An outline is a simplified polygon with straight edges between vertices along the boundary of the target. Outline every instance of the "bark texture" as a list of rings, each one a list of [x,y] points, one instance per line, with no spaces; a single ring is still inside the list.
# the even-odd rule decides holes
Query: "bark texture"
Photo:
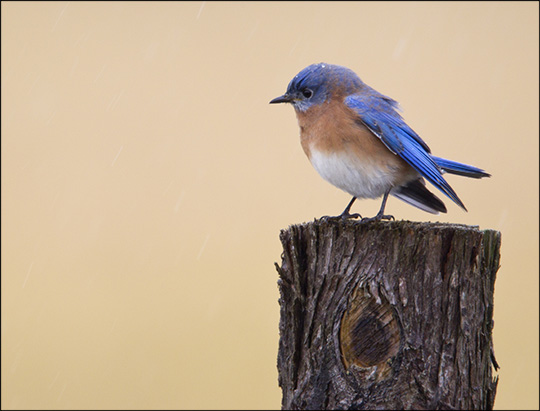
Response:
[[[293,226],[279,234],[283,245],[282,265],[278,266],[280,295],[280,339],[278,357],[279,383],[283,392],[282,409],[492,409],[497,385],[493,372],[497,367],[493,353],[492,328],[494,281],[499,266],[500,232],[468,226],[433,223],[416,223],[407,221],[363,223],[353,221],[335,222],[316,221]]]

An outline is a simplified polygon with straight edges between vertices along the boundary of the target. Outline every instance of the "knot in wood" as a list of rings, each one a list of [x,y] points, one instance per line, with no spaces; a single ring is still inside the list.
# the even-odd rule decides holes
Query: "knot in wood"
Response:
[[[349,300],[347,308],[341,320],[340,337],[340,346],[344,365],[347,370],[353,364],[361,368],[365,368],[383,364],[398,353],[400,344],[400,329],[389,303],[383,297],[379,302],[362,289],[357,288]]]

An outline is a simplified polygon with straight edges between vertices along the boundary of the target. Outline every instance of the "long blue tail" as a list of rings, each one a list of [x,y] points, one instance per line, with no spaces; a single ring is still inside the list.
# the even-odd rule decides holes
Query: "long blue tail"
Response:
[[[460,175],[473,178],[477,178],[490,177],[491,175],[483,170],[476,167],[461,163],[449,160],[434,156],[431,156],[435,163],[445,171],[452,174]]]

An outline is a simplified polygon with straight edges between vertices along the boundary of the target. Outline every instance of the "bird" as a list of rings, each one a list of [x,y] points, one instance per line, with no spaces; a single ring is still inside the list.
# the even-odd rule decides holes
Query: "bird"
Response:
[[[300,144],[312,165],[322,178],[352,196],[345,210],[338,216],[324,218],[359,218],[363,221],[386,220],[396,219],[384,213],[389,194],[422,210],[433,214],[446,213],[447,209],[444,203],[426,187],[425,179],[432,184],[466,212],[466,207],[442,175],[448,173],[477,179],[492,176],[480,168],[435,156],[425,142],[404,120],[398,111],[400,107],[397,101],[380,93],[362,81],[354,71],[343,66],[325,63],[308,65],[290,81],[285,94],[271,100],[269,104],[290,103],[294,107],[300,131]],[[358,213],[351,214],[350,210],[356,199],[376,199],[381,197],[382,201],[380,209],[374,217],[363,217]]]

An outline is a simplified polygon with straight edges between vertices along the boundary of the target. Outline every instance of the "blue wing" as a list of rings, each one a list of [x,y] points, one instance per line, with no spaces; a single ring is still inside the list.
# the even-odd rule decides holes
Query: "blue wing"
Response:
[[[466,210],[464,205],[454,191],[443,177],[441,170],[432,157],[428,146],[403,120],[401,116],[396,112],[397,102],[374,91],[372,93],[358,94],[351,95],[345,98],[345,104],[357,113],[360,121],[394,153],[401,157],[431,183],[461,207]]]

